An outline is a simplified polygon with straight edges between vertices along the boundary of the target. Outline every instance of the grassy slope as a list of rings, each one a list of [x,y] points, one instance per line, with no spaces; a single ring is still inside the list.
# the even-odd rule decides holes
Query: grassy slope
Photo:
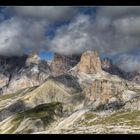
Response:
[[[13,116],[8,120],[6,121],[8,122],[2,122],[0,124],[0,133],[15,133],[16,129],[17,131],[19,126],[24,120],[29,119],[33,122],[36,120],[40,119],[43,123],[44,126],[46,126],[50,124],[51,124],[51,122],[55,121],[55,117],[61,117],[62,109],[62,104],[58,102],[54,102],[52,103],[44,104],[37,106],[36,107],[26,111],[19,113],[18,113]],[[23,130],[20,131],[20,133],[30,133],[34,131],[33,128],[27,129],[29,128],[25,129],[24,130],[24,126],[23,126]],[[7,127],[6,125],[3,127],[4,123],[6,124],[7,123]],[[9,128],[10,125],[10,130]],[[21,124],[23,125],[25,124]],[[27,125],[26,123],[25,125]],[[21,125],[20,127],[22,127]]]

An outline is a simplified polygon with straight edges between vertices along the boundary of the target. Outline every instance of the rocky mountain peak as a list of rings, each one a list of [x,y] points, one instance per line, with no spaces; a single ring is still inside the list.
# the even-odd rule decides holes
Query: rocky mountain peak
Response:
[[[99,55],[97,51],[87,51],[80,56],[74,55],[64,56],[66,55],[55,54],[54,60],[48,65],[47,61],[43,60],[38,61],[38,56],[35,54],[25,57],[0,58],[1,67],[0,68],[0,83],[2,94],[14,93],[7,95],[1,95],[0,100],[0,133],[8,134],[10,133],[14,134],[39,133],[89,133],[94,133],[94,131],[106,133],[113,132],[126,132],[133,127],[134,132],[140,132],[138,126],[140,115],[140,86],[137,84],[118,77],[112,74],[118,74],[122,75],[121,71],[115,67],[109,59],[100,60]],[[29,66],[25,65],[28,59]],[[103,72],[102,69],[106,69],[106,72]],[[55,74],[55,76],[51,76],[51,74]],[[119,117],[117,113],[121,113]],[[131,116],[127,115],[131,112]],[[122,125],[123,129],[119,129]],[[6,72],[11,76],[5,74]]]
[[[0,56],[0,65],[1,63],[0,70],[0,77],[2,78],[0,82],[0,94],[12,93],[20,89],[34,86],[38,85],[44,81],[47,77],[49,73],[49,67],[46,61],[40,60],[38,53],[34,52],[28,55],[24,55],[19,57],[14,56],[10,57],[6,57]]]
[[[83,53],[81,57],[80,61],[78,65],[78,70],[79,72],[83,72],[88,74],[97,73],[101,71],[102,70],[101,67],[101,63],[98,52],[96,51],[87,51]]]
[[[69,70],[73,67],[79,62],[80,58],[80,56],[78,55],[63,55],[55,53],[54,55],[54,59],[51,64],[50,67],[51,71],[53,76],[58,76],[64,73]]]

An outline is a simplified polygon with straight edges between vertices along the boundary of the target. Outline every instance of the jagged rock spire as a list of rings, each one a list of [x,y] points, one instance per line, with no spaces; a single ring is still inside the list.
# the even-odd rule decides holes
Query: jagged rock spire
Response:
[[[54,59],[51,64],[51,71],[53,76],[57,76],[60,75],[69,70],[73,67],[78,63],[80,59],[80,55],[63,55],[55,53],[54,55]]]
[[[96,51],[87,51],[83,53],[81,57],[81,59],[78,65],[78,70],[79,72],[83,72],[89,74],[100,72],[102,70],[101,67],[101,63],[98,52]]]

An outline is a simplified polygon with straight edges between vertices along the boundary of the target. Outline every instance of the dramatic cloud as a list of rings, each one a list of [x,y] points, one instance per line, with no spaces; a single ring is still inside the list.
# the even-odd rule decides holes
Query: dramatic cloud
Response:
[[[114,19],[126,17],[132,16],[136,16],[135,17],[140,15],[140,6],[101,6],[103,7],[99,7],[98,14],[99,17],[106,17]]]
[[[0,21],[4,20],[4,17],[1,13],[0,16]]]
[[[58,21],[67,20],[73,17],[74,15],[77,11],[77,9],[73,7],[69,6],[15,6],[13,7],[9,7],[8,11],[9,10],[12,11],[15,15],[20,16],[28,17],[33,18],[39,18],[47,21],[48,22],[54,22]]]
[[[49,25],[59,22],[70,20],[75,14],[78,8],[74,8],[69,6],[62,7],[64,6],[58,6],[60,7],[54,6],[14,6],[12,7],[2,7],[2,9],[0,15],[0,55],[11,56],[16,55],[22,55],[28,50],[36,50],[47,49],[47,36],[45,35],[47,31],[48,28],[49,30]]]
[[[111,24],[109,20],[104,19],[100,19],[100,21],[95,21],[91,19],[91,16],[87,15],[80,15],[72,22],[67,26],[64,26],[58,29],[54,38],[50,43],[50,50],[61,53],[66,54],[74,54],[81,53],[87,50],[92,50],[96,49],[97,50],[102,54],[102,53],[109,54],[109,55],[118,53],[128,51],[137,47],[140,45],[139,36],[131,36],[133,35],[127,33],[125,36],[121,31],[123,30],[115,30],[118,26],[116,28],[116,21]]]
[[[98,9],[96,13],[96,17],[95,17],[91,15],[80,15],[69,24],[62,27],[57,30],[56,35],[53,40],[50,41],[50,50],[68,55],[69,54],[79,54],[87,50],[93,50],[95,49],[99,51],[102,56],[102,54],[107,55],[114,55],[122,53],[126,53],[131,52],[131,51],[140,47],[140,7],[119,7],[115,6],[117,7],[98,7]],[[126,69],[129,71],[136,69],[134,68],[139,69],[139,67],[131,68],[131,63],[134,59],[132,58],[129,60],[127,56],[125,60],[125,54],[124,56],[119,58],[121,63],[121,68],[126,68],[122,66],[124,65],[126,60],[128,60],[128,65],[130,61],[130,66]],[[139,62],[135,60],[135,62],[136,66],[137,66]]]
[[[61,27],[57,30],[56,35],[52,41],[50,41],[50,50],[60,53],[69,55],[70,54],[74,54],[81,53],[86,50],[86,47],[88,47],[88,49],[92,48],[90,42],[91,44],[91,39],[93,38],[88,35],[91,33],[87,33],[87,30],[90,26],[90,20],[88,16],[84,16],[84,15],[76,18],[70,25]]]
[[[40,23],[38,20],[38,22],[27,20],[29,21],[19,18],[15,18],[15,17],[8,20],[6,20],[0,23],[0,55],[11,56],[18,55],[22,55],[26,52],[24,51],[27,50],[33,49],[34,50],[41,49],[45,44],[46,37],[44,35],[44,26],[46,25],[45,23],[41,21]]]
[[[2,11],[6,14],[11,16],[11,17],[3,21],[4,17],[3,15],[0,15],[0,55],[22,55],[24,51],[30,49],[34,50],[39,49],[48,49],[54,52],[67,55],[72,54],[79,54],[87,50],[98,50],[101,55],[108,55],[112,56],[114,55],[127,54],[117,58],[119,63],[118,64],[122,68],[126,68],[125,61],[127,60],[129,67],[126,69],[132,71],[131,62],[134,60],[137,67],[132,69],[139,69],[138,65],[140,65],[138,57],[137,55],[135,60],[132,56],[128,56],[128,52],[130,52],[135,49],[140,48],[140,6],[112,6],[87,7],[90,8],[94,8],[94,12],[83,14],[81,8],[87,8],[85,7],[56,6],[19,6],[14,6],[12,7],[7,7]],[[52,38],[49,38],[49,34],[45,35],[46,33],[54,23],[60,23],[69,20],[69,24],[62,25],[57,28]]]
[[[125,70],[127,72],[140,71],[140,55],[126,54],[122,54],[124,55],[120,55],[117,60],[117,63],[120,69]]]

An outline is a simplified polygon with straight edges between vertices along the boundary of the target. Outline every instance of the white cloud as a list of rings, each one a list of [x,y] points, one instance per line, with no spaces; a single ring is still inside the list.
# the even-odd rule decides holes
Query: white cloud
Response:
[[[45,36],[46,28],[49,28],[49,25],[53,23],[58,23],[56,22],[67,20],[73,17],[77,9],[69,6],[14,6],[12,7],[7,7],[4,9],[4,13],[8,15],[13,16],[12,17],[8,19],[1,22],[0,25],[0,55],[4,55],[8,56],[15,55],[23,55],[25,49],[31,49],[33,50],[45,48],[46,49],[44,46],[46,46],[47,42],[47,37]]]
[[[50,43],[50,50],[54,51],[55,52],[67,54],[81,53],[86,50],[86,47],[88,47],[88,50],[91,46],[90,41],[91,39],[89,35],[86,30],[87,30],[88,26],[90,27],[89,24],[90,24],[90,20],[88,16],[83,16],[83,15],[78,17],[68,26],[63,26],[63,27],[58,29],[55,37]]]
[[[25,48],[38,49],[42,48],[44,45],[49,46],[49,49],[55,52],[65,54],[78,54],[83,52],[87,50],[92,50],[96,49],[102,54],[106,54],[110,55],[129,52],[134,49],[140,47],[140,6],[108,6],[98,7],[97,13],[93,15],[81,15],[77,11],[77,7],[63,6],[22,6],[18,7],[14,6],[15,7],[8,7],[7,9],[16,16],[6,21],[0,22],[0,55],[18,55],[23,54],[23,51]],[[56,33],[53,39],[48,41],[44,34],[45,30],[45,26],[49,24],[56,23],[59,21],[63,21],[69,19],[71,20],[70,24],[59,27],[56,31]],[[118,58],[120,63],[122,61],[120,65],[124,69],[126,67],[124,62],[129,58],[125,56]],[[135,66],[140,65],[138,61],[134,63],[137,65]],[[135,59],[131,59],[128,63],[131,62]]]
[[[27,20],[29,21],[20,18],[14,17],[12,18],[4,21],[0,23],[0,55],[12,56],[15,55],[23,55],[25,49],[38,49],[39,47],[41,48],[45,43],[46,37],[45,39],[44,33],[44,29],[45,23],[41,21],[40,23],[38,20],[38,22]]]
[[[116,29],[116,31],[118,31],[127,35],[132,35],[130,34],[134,35],[138,35],[136,34],[140,35],[140,17],[126,17],[128,18],[119,19],[115,21],[114,20],[114,25]]]
[[[103,16],[101,17],[106,17],[113,18],[113,19],[126,17],[133,16],[139,16],[140,14],[140,6],[101,6],[103,7],[99,7],[98,15],[99,17]]]
[[[101,53],[110,54],[114,54],[127,51],[139,46],[140,42],[137,37],[133,36],[129,34],[125,35],[118,31],[118,29],[116,32],[116,25],[113,25],[110,20],[103,18],[99,20],[103,22],[95,21],[91,20],[92,17],[87,15],[80,15],[67,26],[64,26],[58,29],[54,38],[50,43],[50,50],[57,52],[66,54],[77,53],[82,53],[83,51],[96,49],[97,50]]]
[[[120,7],[114,6],[116,7],[99,7],[95,19],[93,19],[92,15],[80,15],[75,19],[68,25],[62,27],[57,30],[56,35],[52,41],[50,41],[50,50],[64,54],[81,53],[87,50],[92,50],[96,49],[97,50],[102,54],[112,55],[117,54],[130,52],[132,50],[140,47],[140,7],[127,7]],[[122,69],[123,68],[128,68],[131,72],[131,63],[135,59],[128,59],[128,57],[126,57],[128,61],[128,62],[125,66],[125,61],[125,56],[121,57],[117,59],[123,59],[118,62],[123,62],[120,64]],[[135,60],[134,66],[133,70],[138,68],[139,69],[140,62]],[[130,62],[130,67],[126,66],[126,65]]]
[[[127,72],[140,71],[140,56],[138,55],[126,54],[121,55],[119,56],[117,62],[118,60],[117,64],[118,62],[117,66],[118,64],[119,68],[121,68],[121,69],[126,71]]]

